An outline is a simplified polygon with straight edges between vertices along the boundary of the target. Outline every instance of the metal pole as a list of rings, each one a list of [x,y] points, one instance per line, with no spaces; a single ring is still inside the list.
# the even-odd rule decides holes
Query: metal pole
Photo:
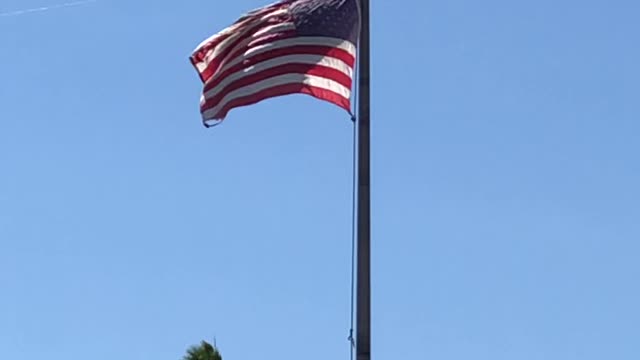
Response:
[[[360,0],[361,28],[359,46],[359,62],[358,66],[359,78],[359,98],[357,122],[358,132],[358,152],[357,231],[357,299],[356,320],[357,324],[356,343],[356,360],[371,360],[371,291],[370,258],[371,254],[370,245],[370,25],[369,0]]]

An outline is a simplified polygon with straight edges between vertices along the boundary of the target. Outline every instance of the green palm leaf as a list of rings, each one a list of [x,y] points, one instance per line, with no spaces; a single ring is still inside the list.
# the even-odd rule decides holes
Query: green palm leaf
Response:
[[[205,341],[202,341],[199,346],[193,346],[189,348],[183,360],[222,360],[221,355],[217,348],[213,346]]]

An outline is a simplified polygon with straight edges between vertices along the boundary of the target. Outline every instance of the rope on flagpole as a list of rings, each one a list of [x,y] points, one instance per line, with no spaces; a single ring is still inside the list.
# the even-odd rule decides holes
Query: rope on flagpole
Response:
[[[351,256],[351,281],[350,318],[350,329],[348,338],[350,345],[350,359],[353,360],[355,347],[354,328],[355,304],[355,277],[356,255],[356,229],[355,225],[356,221],[356,209],[357,205],[356,192],[356,186],[357,178],[356,174],[357,140],[357,127],[354,121],[353,130],[353,173],[352,178],[353,182],[352,195],[352,233]]]
[[[354,322],[355,318],[355,291],[356,253],[356,238],[357,194],[357,119],[356,115],[357,111],[356,107],[358,102],[359,88],[358,82],[359,72],[356,70],[354,81],[354,97],[352,115],[351,119],[353,123],[352,156],[352,208],[351,231],[352,235],[351,254],[351,279],[350,288],[351,292],[350,297],[350,327],[348,339],[350,346],[350,359],[354,360],[355,352]]]

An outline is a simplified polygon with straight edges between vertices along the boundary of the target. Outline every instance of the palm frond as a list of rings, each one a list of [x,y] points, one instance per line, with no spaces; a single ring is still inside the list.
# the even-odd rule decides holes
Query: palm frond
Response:
[[[218,349],[205,341],[202,341],[200,345],[190,347],[187,351],[187,353],[183,359],[184,360],[222,360],[222,357]]]

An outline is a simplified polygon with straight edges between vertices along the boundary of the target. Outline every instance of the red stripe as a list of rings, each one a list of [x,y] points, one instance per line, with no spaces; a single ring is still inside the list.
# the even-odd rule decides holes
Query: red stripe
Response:
[[[319,99],[327,101],[347,110],[350,114],[350,100],[334,92],[304,84],[287,84],[266,89],[258,93],[235,99],[227,104],[216,114],[211,118],[205,120],[219,120],[224,119],[229,111],[234,108],[254,104],[266,99],[286,95],[299,93],[302,94],[307,94]]]
[[[240,55],[246,52],[250,48],[248,44],[246,47],[243,47],[236,50],[235,47],[236,46],[228,48],[230,51],[235,49],[233,55],[228,55],[223,58],[223,54],[222,54],[213,59],[202,72],[201,78],[205,79],[205,82],[210,80],[221,67],[225,64],[231,61]],[[259,43],[269,43],[275,41],[282,40],[293,37],[296,35],[295,31],[288,31],[275,34],[258,39]]]
[[[223,68],[227,64],[232,62],[237,58],[244,56],[244,54],[253,48],[256,47],[272,43],[278,41],[284,40],[296,37],[297,34],[295,30],[291,30],[285,31],[279,33],[261,37],[262,38],[257,39],[250,43],[245,47],[238,49],[227,57],[225,64],[219,68]]]
[[[255,33],[268,26],[276,25],[280,23],[289,22],[291,18],[287,15],[279,15],[265,22],[261,22],[247,29],[238,30],[241,32],[245,32],[245,34],[234,41],[222,52],[208,62],[207,67],[203,72],[202,77],[208,80],[220,67],[223,61],[227,60],[230,53],[235,52],[239,44],[252,37],[256,34]]]
[[[267,36],[259,38],[251,42],[247,46],[247,48],[252,48],[268,44],[276,41],[283,40],[288,38],[295,37],[298,33],[294,30],[289,30],[287,31],[283,31],[280,33],[271,36]],[[239,55],[238,52],[234,53],[234,57]]]
[[[204,93],[214,88],[227,77],[232,74],[259,63],[273,59],[281,56],[294,55],[322,55],[339,59],[348,65],[353,68],[355,64],[355,57],[345,50],[333,47],[323,46],[317,46],[297,45],[284,48],[273,50],[248,58],[226,70],[211,77],[204,87]]]
[[[295,31],[288,31],[273,35],[269,37],[261,38],[258,42],[259,45],[261,45],[275,41],[282,40],[293,37],[296,35]],[[197,70],[203,82],[207,82],[214,76],[217,69],[213,70],[210,64],[207,64],[207,67],[201,72],[196,66],[196,70]],[[232,55],[228,57],[229,61],[234,59],[247,51],[253,43],[251,43],[245,48],[239,49]],[[191,61],[193,62],[195,67],[195,62]]]
[[[201,104],[201,111],[215,107],[228,94],[236,90],[273,77],[286,74],[303,74],[312,75],[332,80],[350,89],[352,85],[352,80],[349,76],[338,70],[331,68],[315,64],[301,64],[291,63],[264,70],[248,76],[239,79],[231,83],[212,97],[205,99],[205,102]]]
[[[236,31],[242,31],[248,26],[254,23],[267,13],[276,11],[283,7],[282,4],[275,4],[267,7],[254,10],[243,16],[235,22],[229,27],[237,27]],[[206,53],[217,46],[235,32],[231,32],[220,36],[203,45],[196,50],[192,56],[192,62],[202,62],[206,56]]]
[[[280,3],[277,3],[260,8],[251,11],[243,16],[234,23],[235,24],[240,23],[248,19],[259,17],[269,12],[277,10],[286,6],[286,4],[284,5]]]
[[[224,35],[219,35],[213,39],[199,47],[199,48],[195,50],[191,57],[194,62],[202,62],[206,56],[207,52],[216,46],[221,42],[233,34],[234,33],[229,33]]]
[[[190,59],[191,62],[199,76],[202,82],[206,82],[206,78],[204,77],[202,72],[200,72],[197,66],[198,63],[202,61],[199,60],[193,56],[191,56]]]

